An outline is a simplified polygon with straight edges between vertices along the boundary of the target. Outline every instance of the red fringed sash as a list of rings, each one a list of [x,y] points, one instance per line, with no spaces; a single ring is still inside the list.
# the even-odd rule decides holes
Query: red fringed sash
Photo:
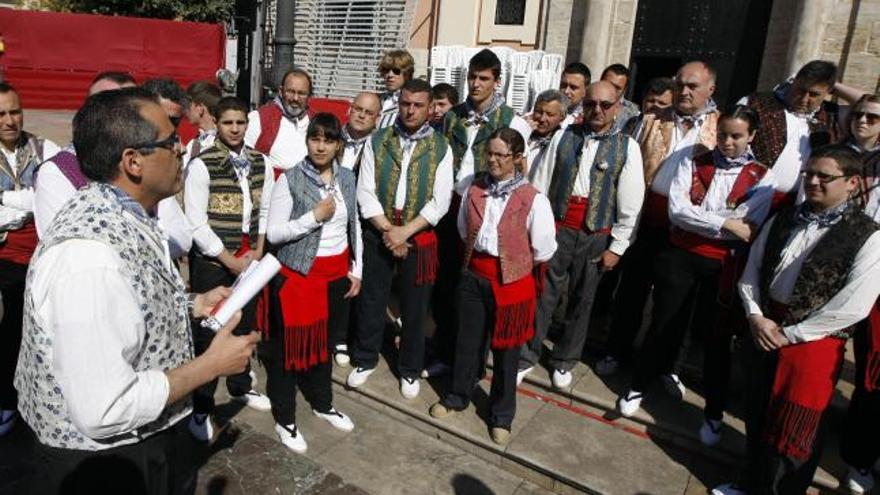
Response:
[[[766,442],[780,454],[798,459],[808,459],[811,453],[822,415],[831,400],[844,355],[845,340],[832,337],[828,337],[815,341],[790,345],[777,350],[778,358],[772,392],[763,434]],[[783,309],[784,305],[772,305],[773,320],[781,321],[775,317]]]
[[[878,299],[869,314],[867,333],[868,347],[866,359],[865,382],[864,384],[866,391],[871,392],[880,389],[880,299]]]
[[[508,349],[518,347],[531,339],[534,334],[534,326],[536,290],[534,277],[530,274],[514,282],[507,284],[501,284],[501,271],[499,258],[483,253],[475,252],[470,261],[470,269],[479,276],[491,282],[495,304],[495,322],[491,345],[492,349]]]
[[[569,198],[565,217],[560,221],[556,221],[556,226],[557,230],[561,227],[566,227],[575,230],[589,232],[586,226],[586,219],[589,209],[589,201],[587,197],[570,196]],[[599,233],[610,233],[610,227],[596,231]]]
[[[347,276],[350,256],[348,249],[338,255],[316,258],[308,274],[303,275],[282,265],[281,274],[286,278],[278,293],[284,329],[285,369],[299,371],[307,370],[316,365],[328,361],[328,321],[329,313],[327,283]]]
[[[34,221],[29,221],[21,228],[16,230],[8,231],[5,241],[0,242],[0,259],[23,265],[28,265],[38,243],[38,238]]]
[[[433,284],[436,280],[439,263],[438,254],[438,238],[433,228],[429,228],[414,235],[412,239],[413,248],[417,257],[416,285],[420,286]],[[400,210],[394,210],[394,225],[402,225],[402,216],[403,212]]]

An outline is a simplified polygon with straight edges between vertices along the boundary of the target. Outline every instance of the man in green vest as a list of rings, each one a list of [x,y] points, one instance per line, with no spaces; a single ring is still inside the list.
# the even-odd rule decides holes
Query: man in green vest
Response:
[[[398,117],[393,125],[379,130],[367,141],[363,153],[358,185],[358,200],[362,216],[370,221],[364,224],[363,245],[364,280],[359,298],[357,323],[352,356],[356,366],[347,379],[348,386],[355,388],[364,384],[377,365],[385,324],[385,313],[391,290],[392,273],[396,270],[400,277],[400,304],[402,316],[402,331],[398,364],[401,394],[410,400],[419,394],[419,378],[423,367],[424,341],[424,325],[429,294],[437,274],[437,237],[433,228],[446,213],[449,207],[453,183],[452,170],[452,152],[446,138],[435,131],[427,120],[433,98],[430,85],[422,80],[410,80],[405,83],[401,91]]]
[[[583,124],[573,124],[555,136],[548,146],[546,158],[535,172],[532,183],[550,199],[557,225],[557,241],[559,248],[549,264],[537,311],[534,338],[523,346],[520,360],[518,380],[522,380],[537,363],[552,317],[563,290],[567,285],[568,296],[561,337],[555,344],[550,361],[553,385],[558,388],[569,388],[572,379],[571,370],[579,361],[585,342],[593,300],[602,274],[615,268],[630,243],[641,209],[645,187],[641,156],[638,143],[613,125],[620,106],[619,95],[609,82],[601,81],[589,86],[583,102],[584,118]]]

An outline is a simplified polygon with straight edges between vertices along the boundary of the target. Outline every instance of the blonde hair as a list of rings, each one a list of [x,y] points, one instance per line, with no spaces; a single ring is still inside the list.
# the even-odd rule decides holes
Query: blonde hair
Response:
[[[414,72],[414,67],[415,63],[411,54],[405,50],[392,50],[385,53],[380,61],[378,68],[380,72],[385,69],[398,69],[407,80],[412,79]]]

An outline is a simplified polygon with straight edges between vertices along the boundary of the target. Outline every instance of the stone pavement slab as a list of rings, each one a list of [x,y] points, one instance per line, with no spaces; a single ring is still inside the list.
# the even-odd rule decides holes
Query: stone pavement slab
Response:
[[[64,146],[71,141],[72,133],[70,125],[74,116],[75,112],[60,110],[32,110],[24,109],[24,129],[30,132],[51,140],[60,146]]]

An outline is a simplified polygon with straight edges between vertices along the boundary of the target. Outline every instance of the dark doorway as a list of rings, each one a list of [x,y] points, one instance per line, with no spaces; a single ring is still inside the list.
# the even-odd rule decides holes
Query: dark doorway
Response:
[[[696,59],[704,60],[714,67],[718,75],[714,100],[722,107],[750,93],[756,89],[766,38],[772,4],[772,0],[644,0],[639,2],[633,41],[631,65],[635,79],[630,91],[637,102],[641,100],[646,83],[654,77],[671,77],[684,62]]]

